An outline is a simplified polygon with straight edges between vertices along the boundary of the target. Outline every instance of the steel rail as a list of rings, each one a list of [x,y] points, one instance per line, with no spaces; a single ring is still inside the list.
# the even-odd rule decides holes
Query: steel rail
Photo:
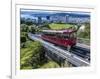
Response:
[[[55,46],[52,44],[43,40],[34,34],[30,33],[28,33],[28,37],[32,40],[35,40],[41,42],[45,48],[53,52],[54,53],[55,53],[60,56],[64,58],[71,63],[76,66],[89,66],[90,64],[90,62],[89,61],[74,54],[68,51],[62,49],[62,48]]]

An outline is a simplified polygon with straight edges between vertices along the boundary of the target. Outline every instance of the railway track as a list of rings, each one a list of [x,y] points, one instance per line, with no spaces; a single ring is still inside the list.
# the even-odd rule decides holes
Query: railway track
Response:
[[[78,56],[90,61],[90,50],[91,49],[82,47],[75,45],[77,46],[73,46],[70,51],[72,53]],[[65,47],[59,46],[55,44],[51,44],[53,43],[50,44],[57,46],[56,47],[62,48],[63,50],[67,50],[67,48]],[[40,38],[41,35],[35,35],[39,38]],[[49,43],[50,43],[50,42],[49,41]]]
[[[28,35],[32,40],[36,40],[39,41],[43,44],[45,48],[52,50],[56,53],[62,57],[67,58],[68,61],[77,66],[88,66],[90,63],[90,50],[88,50],[88,49],[77,46],[72,47],[70,51],[68,51],[66,47],[59,46],[55,44],[53,44],[49,42],[42,40],[39,35],[35,35],[30,33]]]
[[[77,46],[73,46],[70,50],[70,53],[74,54],[80,57],[85,59],[86,60],[90,61],[90,50],[82,47]],[[62,50],[67,50],[67,48],[66,47],[59,46],[57,47],[64,49]]]
[[[90,61],[90,50],[88,49],[76,46],[75,46],[73,47],[72,47],[70,52],[71,52],[85,59]]]

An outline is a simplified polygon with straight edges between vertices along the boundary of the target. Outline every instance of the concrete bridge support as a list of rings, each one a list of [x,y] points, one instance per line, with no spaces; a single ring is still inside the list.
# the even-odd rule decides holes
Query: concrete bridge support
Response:
[[[58,64],[62,67],[72,67],[72,65],[68,60],[63,58],[52,52],[51,54],[51,51],[47,50],[45,50],[45,57],[51,60],[53,60],[58,63],[60,63]]]

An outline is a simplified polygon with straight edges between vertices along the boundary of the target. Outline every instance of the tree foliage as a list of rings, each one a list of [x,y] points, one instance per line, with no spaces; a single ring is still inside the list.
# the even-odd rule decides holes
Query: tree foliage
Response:
[[[42,56],[44,51],[42,46],[39,42],[35,41],[36,42],[30,42],[29,46],[28,47],[23,49],[22,47],[21,52],[21,60],[20,65],[21,63],[21,69],[30,68],[38,68],[38,65],[44,60],[41,60],[41,56]]]
[[[32,25],[33,25],[34,22],[31,20],[33,19],[27,18],[28,19],[22,18],[21,17],[20,22],[21,24]]]
[[[79,31],[78,33],[78,37],[90,39],[90,23],[85,23],[85,25],[84,23],[85,27],[83,31]]]

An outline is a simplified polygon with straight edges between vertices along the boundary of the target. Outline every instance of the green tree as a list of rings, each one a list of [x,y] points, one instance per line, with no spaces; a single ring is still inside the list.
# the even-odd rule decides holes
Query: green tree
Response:
[[[41,43],[37,42],[36,40],[35,42],[30,42],[29,46],[27,48],[21,49],[21,69],[25,69],[25,68],[38,68],[40,63],[41,64],[42,61],[43,61],[43,58],[42,57],[44,57],[44,53],[43,52],[44,51],[42,46]],[[41,56],[43,56],[41,57]],[[45,58],[44,59],[45,59]],[[42,60],[41,60],[42,59]]]

